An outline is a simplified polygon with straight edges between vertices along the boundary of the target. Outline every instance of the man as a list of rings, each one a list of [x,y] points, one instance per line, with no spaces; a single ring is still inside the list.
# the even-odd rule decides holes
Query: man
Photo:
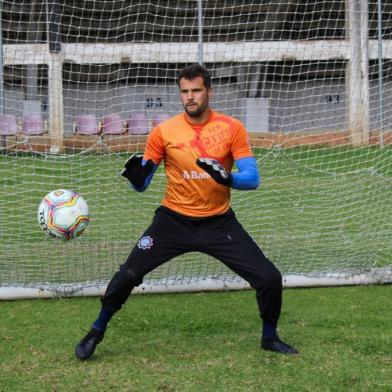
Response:
[[[263,325],[261,343],[263,349],[285,354],[298,354],[297,350],[280,340],[277,333],[277,325],[281,310],[282,296],[282,276],[239,223],[230,207],[230,188],[245,190],[256,189],[260,183],[256,161],[252,154],[245,128],[238,120],[211,110],[208,103],[212,93],[210,73],[197,63],[184,68],[180,73],[178,79],[181,101],[185,111],[160,124],[149,135],[143,157],[134,155],[126,163],[122,175],[128,179],[133,189],[141,193],[147,188],[159,164],[164,161],[167,179],[167,186],[165,196],[152,221],[125,262],[111,280],[101,301],[102,307],[97,319],[88,333],[75,348],[77,358],[84,360],[89,358],[103,338],[107,325],[114,313],[120,309],[130,295],[133,288],[141,284],[145,275],[167,261],[183,253],[194,251],[203,252],[218,259],[249,283],[256,291],[256,297]],[[234,162],[239,171],[231,173]]]

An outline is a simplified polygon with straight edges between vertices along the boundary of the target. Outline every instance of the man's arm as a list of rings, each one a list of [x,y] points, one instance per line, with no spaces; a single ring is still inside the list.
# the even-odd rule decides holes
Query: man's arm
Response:
[[[232,173],[228,173],[221,163],[216,160],[209,158],[200,158],[196,160],[197,165],[207,172],[216,182],[222,185],[229,186],[235,189],[244,190],[250,190],[255,189],[259,186],[260,180],[258,172],[257,163],[255,157],[244,157],[246,158],[241,158],[235,161],[236,167],[238,168],[238,172]]]
[[[207,161],[201,164],[197,163],[197,164],[210,174],[214,180],[223,185],[229,186],[235,189],[244,190],[250,190],[255,189],[259,186],[260,181],[256,159],[253,156],[249,142],[249,137],[245,128],[241,122],[234,120],[235,125],[233,134],[230,142],[231,148],[231,153],[234,158],[238,172],[232,173],[227,173],[224,167],[217,161],[213,164]],[[205,160],[209,158],[201,158]]]
[[[245,190],[252,190],[257,188],[260,184],[260,179],[256,159],[253,157],[247,157],[236,160],[235,162],[238,172],[232,173],[233,180],[231,185],[234,189]]]
[[[145,155],[137,154],[132,155],[125,164],[125,169],[120,174],[129,180],[133,189],[138,192],[143,192],[149,185],[155,172],[159,165],[164,155],[164,145],[160,128],[157,127],[153,128],[147,139],[144,154]]]

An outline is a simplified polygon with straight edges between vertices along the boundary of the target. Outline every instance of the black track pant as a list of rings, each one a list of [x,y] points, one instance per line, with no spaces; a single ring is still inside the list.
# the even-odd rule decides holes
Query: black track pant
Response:
[[[240,224],[231,209],[226,213],[214,217],[194,219],[176,213],[164,207],[159,207],[156,211],[153,221],[132,251],[126,261],[115,274],[109,283],[105,293],[101,300],[103,308],[113,312],[118,311],[126,301],[134,287],[141,284],[145,275],[167,261],[183,253],[198,251],[209,255],[219,260],[249,283],[256,291],[256,296],[261,318],[266,322],[275,323],[279,320],[282,301],[282,276],[276,267],[265,256],[258,246]]]

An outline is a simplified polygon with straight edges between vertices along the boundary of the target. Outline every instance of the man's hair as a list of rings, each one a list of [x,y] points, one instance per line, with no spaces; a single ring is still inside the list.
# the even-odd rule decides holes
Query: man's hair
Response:
[[[183,78],[188,79],[186,80],[191,80],[197,77],[202,77],[203,79],[204,84],[207,89],[211,88],[211,76],[208,70],[201,65],[197,63],[182,68],[178,76],[178,85],[180,84],[180,80]]]

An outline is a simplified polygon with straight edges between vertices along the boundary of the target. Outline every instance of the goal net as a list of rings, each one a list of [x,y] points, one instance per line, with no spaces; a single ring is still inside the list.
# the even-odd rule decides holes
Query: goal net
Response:
[[[149,189],[142,194],[133,193],[119,174],[127,157],[134,152],[142,152],[149,130],[167,117],[182,112],[176,82],[177,70],[195,61],[203,64],[212,72],[214,93],[211,104],[214,109],[238,117],[247,127],[262,179],[261,188],[251,192],[232,191],[232,205],[239,219],[263,250],[282,272],[287,286],[392,282],[392,149],[392,43],[392,8],[390,2],[362,1],[264,1],[248,0],[190,1],[168,0],[114,1],[3,0],[1,4],[0,87],[0,296],[4,298],[102,293],[109,279],[125,259],[149,223],[164,194],[165,180],[163,168],[159,168]],[[199,253],[191,253],[172,260],[146,276],[139,292],[221,289],[247,287],[246,283],[217,261]],[[48,192],[59,188],[76,190],[88,201],[92,219],[85,233],[77,240],[63,242],[47,237],[39,228],[36,215],[39,202]]]

